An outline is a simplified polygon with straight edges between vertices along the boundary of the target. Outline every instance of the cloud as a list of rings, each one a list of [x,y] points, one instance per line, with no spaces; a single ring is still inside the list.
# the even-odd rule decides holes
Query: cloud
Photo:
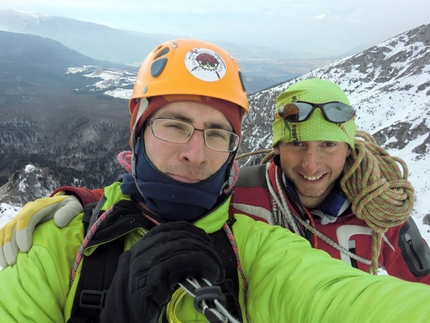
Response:
[[[322,19],[326,18],[327,15],[324,13],[319,15],[318,15],[311,18],[313,20],[324,20]]]

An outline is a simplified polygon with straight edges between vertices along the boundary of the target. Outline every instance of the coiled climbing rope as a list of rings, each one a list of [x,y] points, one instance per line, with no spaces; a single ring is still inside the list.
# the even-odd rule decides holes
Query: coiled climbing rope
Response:
[[[382,235],[391,227],[398,226],[405,222],[412,211],[414,199],[414,190],[412,185],[408,180],[408,167],[402,159],[389,155],[387,151],[377,145],[375,140],[369,133],[362,131],[357,131],[356,136],[365,140],[355,139],[355,148],[347,159],[344,169],[344,173],[340,182],[342,189],[352,204],[351,208],[358,218],[363,219],[372,230],[372,255],[370,273],[377,274],[378,260],[382,242]]]

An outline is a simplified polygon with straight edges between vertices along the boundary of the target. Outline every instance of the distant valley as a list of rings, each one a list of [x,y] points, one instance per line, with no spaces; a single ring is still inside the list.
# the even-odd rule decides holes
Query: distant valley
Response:
[[[73,19],[39,14],[30,14],[9,10],[0,10],[0,30],[17,33],[35,35],[51,39],[59,42],[63,45],[81,54],[98,60],[132,66],[136,71],[142,61],[149,52],[162,42],[173,39],[187,37],[183,35],[157,34],[145,33],[116,29],[101,25]],[[289,52],[281,51],[275,48],[269,48],[261,46],[254,46],[238,43],[221,42],[215,42],[224,48],[237,59],[243,71],[247,81],[248,93],[254,93],[286,81],[330,62],[345,55],[323,59],[312,59],[300,53],[300,49],[296,48]]]

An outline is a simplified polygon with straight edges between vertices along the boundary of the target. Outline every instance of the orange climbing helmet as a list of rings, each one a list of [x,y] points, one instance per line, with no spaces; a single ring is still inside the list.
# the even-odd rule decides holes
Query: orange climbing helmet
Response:
[[[138,72],[133,91],[129,104],[129,110],[132,118],[130,124],[132,136],[131,141],[144,122],[154,110],[148,107],[148,99],[159,96],[178,95],[204,96],[228,101],[240,107],[242,117],[249,110],[244,77],[237,63],[224,49],[209,42],[193,39],[179,39],[166,42],[155,48],[144,60]]]

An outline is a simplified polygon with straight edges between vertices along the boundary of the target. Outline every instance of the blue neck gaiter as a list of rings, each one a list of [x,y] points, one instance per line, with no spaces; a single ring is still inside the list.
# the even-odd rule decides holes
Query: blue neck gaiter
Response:
[[[171,221],[193,221],[206,213],[214,207],[219,200],[226,178],[226,171],[229,166],[229,160],[213,175],[204,181],[193,184],[183,183],[167,176],[161,172],[151,163],[146,154],[142,137],[136,143],[135,151],[136,175],[136,181],[131,174],[124,174],[121,188],[123,194],[129,194],[137,200],[145,203],[151,211],[166,220]],[[139,189],[135,186],[138,185]]]

